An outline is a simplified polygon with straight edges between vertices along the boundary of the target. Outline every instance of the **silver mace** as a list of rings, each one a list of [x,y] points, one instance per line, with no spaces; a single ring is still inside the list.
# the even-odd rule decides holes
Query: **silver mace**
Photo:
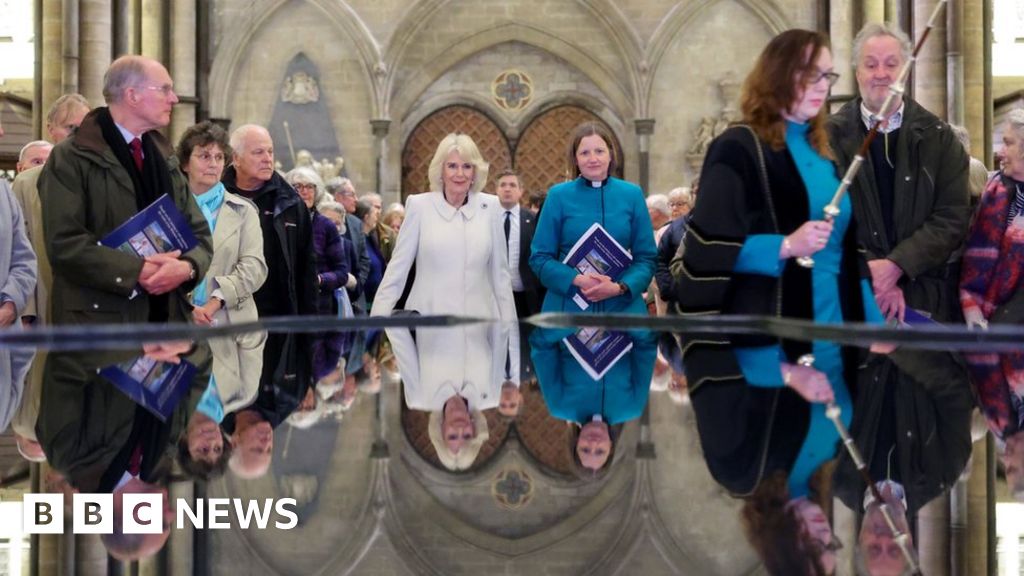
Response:
[[[884,115],[897,97],[902,97],[905,91],[905,85],[911,69],[934,25],[942,8],[949,0],[940,0],[936,5],[920,38],[917,43],[911,56],[904,64],[897,79],[889,87],[887,96],[877,113],[873,113],[870,118],[871,128],[866,136],[837,188],[831,201],[824,209],[824,220],[829,221],[834,220],[840,213],[840,203],[861,168],[869,149],[881,126],[891,115]],[[810,255],[796,258],[796,263],[805,268],[813,268],[814,260]]]
[[[826,417],[832,421],[849,455],[862,479],[869,488],[874,498],[878,502],[884,519],[904,557],[911,572],[916,576],[923,576],[915,554],[910,544],[910,538],[908,534],[900,529],[895,522],[894,516],[888,504],[882,497],[877,487],[871,478],[866,464],[855,442],[841,419],[841,408],[833,401],[827,404],[826,411]],[[805,354],[798,359],[797,363],[803,366],[812,367],[815,360],[813,354]]]

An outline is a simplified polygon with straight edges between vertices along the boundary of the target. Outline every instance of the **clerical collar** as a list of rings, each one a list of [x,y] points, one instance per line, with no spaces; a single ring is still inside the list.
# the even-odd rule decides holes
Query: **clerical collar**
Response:
[[[879,127],[878,133],[887,134],[901,128],[903,116],[905,106],[905,102],[901,101],[899,108],[883,123]],[[870,130],[875,117],[875,114],[868,109],[862,99],[860,106],[861,118],[866,128]]]
[[[584,182],[591,188],[602,188],[608,183],[609,179],[607,177],[603,180],[597,181],[588,179],[581,175],[578,177]]]
[[[603,418],[601,414],[596,414],[592,416],[591,421],[592,422],[603,422]]]

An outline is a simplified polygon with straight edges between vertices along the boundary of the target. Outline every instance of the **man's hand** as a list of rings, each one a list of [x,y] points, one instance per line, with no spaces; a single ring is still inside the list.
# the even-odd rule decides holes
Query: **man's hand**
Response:
[[[139,283],[149,294],[158,295],[172,291],[188,280],[192,272],[192,267],[189,261],[179,260],[180,251],[176,251],[150,256],[145,259],[143,270],[144,273],[146,264],[153,264],[158,266],[157,272],[145,278],[140,272]]]
[[[895,287],[885,292],[876,292],[875,298],[880,310],[887,320],[897,319],[900,324],[904,322],[906,306],[904,296],[901,289]]]
[[[876,259],[868,261],[868,265],[872,276],[872,285],[876,295],[896,288],[897,284],[903,273],[902,269],[892,261],[887,259]]]
[[[159,362],[169,362],[175,364],[179,364],[180,360],[179,356],[188,352],[191,348],[191,343],[187,341],[174,341],[170,342],[165,342],[146,344],[143,345],[144,356]]]
[[[12,325],[17,318],[17,312],[14,303],[10,301],[5,301],[0,307],[0,328],[5,328]]]

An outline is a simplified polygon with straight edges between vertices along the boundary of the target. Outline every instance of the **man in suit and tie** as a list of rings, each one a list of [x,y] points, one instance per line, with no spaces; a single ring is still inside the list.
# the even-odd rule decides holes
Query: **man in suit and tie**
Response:
[[[516,172],[506,168],[499,176],[497,183],[497,193],[503,212],[501,216],[505,235],[515,304],[518,318],[523,318],[540,312],[544,291],[538,279],[528,264],[531,255],[530,249],[536,226],[536,214],[519,206],[523,192],[520,180]]]

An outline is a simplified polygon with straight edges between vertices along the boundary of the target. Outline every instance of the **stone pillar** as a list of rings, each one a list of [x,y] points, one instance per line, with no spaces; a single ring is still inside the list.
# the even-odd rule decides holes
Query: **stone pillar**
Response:
[[[988,479],[988,470],[986,458],[986,441],[984,438],[974,443],[972,452],[970,476],[967,485],[967,523],[969,527],[968,534],[968,574],[981,576],[989,573],[988,558],[988,549],[989,545],[987,531],[989,520],[987,501]]]
[[[946,73],[946,14],[940,13],[934,21],[934,26],[920,52],[913,73],[914,88],[912,97],[925,108],[941,118],[945,119],[947,114]],[[915,0],[913,14],[913,28],[916,37],[911,38],[915,43],[924,31],[938,1],[934,0]],[[948,10],[950,5],[948,2],[943,10]]]
[[[964,31],[963,27],[965,10],[963,2],[950,2],[945,8],[947,28],[946,42],[947,96],[947,120],[951,123],[963,125],[965,121],[964,86]]]
[[[166,547],[168,568],[167,573],[173,576],[194,574],[192,548],[195,531],[191,523],[186,520],[184,526],[180,530],[176,527],[172,529]],[[171,482],[168,488],[168,496],[173,503],[179,498],[188,501],[194,508],[194,482]]]
[[[141,41],[140,54],[163,62],[167,62],[167,55],[163,53],[164,41],[163,34],[164,30],[162,19],[164,12],[164,0],[147,0],[141,3]],[[187,1],[178,3],[191,7]]]
[[[383,199],[386,188],[385,177],[386,173],[387,143],[386,139],[389,132],[391,121],[390,119],[382,118],[380,119],[371,119],[370,121],[377,151],[376,157],[375,170],[376,186],[375,190]]]
[[[131,53],[131,24],[132,24],[129,0],[113,0],[112,9],[112,54],[115,59],[120,56]]]
[[[949,494],[943,494],[931,501],[919,511],[917,522],[917,537],[919,558],[922,572],[931,576],[949,576]]]
[[[171,141],[176,143],[185,130],[197,122],[196,44],[195,40],[196,26],[196,15],[194,3],[183,1],[173,2],[171,52],[169,60],[169,69],[179,100],[173,111],[170,135]]]
[[[79,92],[94,106],[100,105],[104,102],[102,94],[103,76],[112,61],[112,40],[111,36],[112,12],[111,0],[80,0],[81,36]]]
[[[853,38],[863,23],[856,22],[858,10],[854,8],[860,3],[850,0],[833,0],[829,11],[830,19],[830,33],[832,48],[834,70],[841,74],[840,80],[832,90],[833,95],[847,94],[854,95],[858,92],[852,59]]]
[[[839,497],[833,497],[832,520],[833,532],[845,546],[837,552],[837,574],[854,574],[854,569],[853,557],[858,535],[857,526],[857,514],[845,505]]]
[[[99,535],[95,534],[80,534],[75,536],[75,574],[82,576],[103,576],[107,574],[108,555]]]
[[[962,122],[970,132],[972,147],[972,155],[989,165],[989,156],[985,154],[986,142],[991,142],[990,127],[985,125],[984,89],[985,85],[985,34],[983,28],[983,16],[985,0],[963,0],[963,20],[961,26],[963,33],[963,53],[962,64],[964,77],[963,88],[964,117]]]
[[[866,23],[873,22],[881,22],[885,20],[885,0],[863,0],[854,2],[863,19],[859,24],[858,29]]]
[[[649,185],[650,175],[650,136],[654,133],[655,119],[651,118],[639,118],[634,120],[635,129],[637,137],[638,160],[639,175],[638,182],[645,195],[650,195]]]
[[[968,530],[968,469],[950,491],[950,575],[955,576],[969,576],[967,548],[969,535]]]
[[[61,52],[62,56],[61,73],[61,94],[75,92],[79,92],[80,53],[81,11],[79,0],[63,0],[61,16]]]

